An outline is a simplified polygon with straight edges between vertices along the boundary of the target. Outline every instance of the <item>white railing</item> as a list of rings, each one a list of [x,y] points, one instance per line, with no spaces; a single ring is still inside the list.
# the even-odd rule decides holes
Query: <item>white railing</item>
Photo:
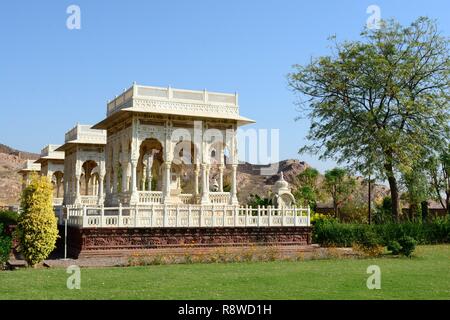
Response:
[[[193,204],[194,202],[194,196],[191,194],[181,194],[178,196],[182,203],[185,204]]]
[[[139,191],[139,203],[142,204],[162,204],[163,200],[163,193],[159,191]]]
[[[299,208],[295,207],[289,208],[260,207],[255,208],[226,205],[219,206],[191,205],[148,205],[150,206],[116,207],[103,207],[99,206],[91,207],[67,207],[68,217],[68,225],[83,228],[122,227],[145,228],[175,228],[208,227],[283,227],[310,226],[310,208]]]
[[[86,206],[97,205],[98,203],[99,197],[97,196],[81,196],[80,198],[82,206],[83,205],[88,205]]]
[[[143,205],[150,204],[164,204],[164,197],[162,191],[138,191],[139,199],[138,203]],[[221,204],[225,205],[230,203],[230,193],[226,192],[211,192],[209,194],[210,204]],[[196,197],[192,194],[178,194],[176,197],[184,204],[195,204],[197,201]],[[128,204],[131,197],[131,193],[126,192],[118,194],[118,198],[121,204]]]
[[[53,205],[56,206],[61,206],[63,203],[63,198],[53,198]]]
[[[213,204],[226,204],[230,203],[230,193],[226,192],[210,192],[209,195],[210,202]]]
[[[169,87],[157,87],[149,86],[135,85],[116,97],[107,104],[107,114],[108,116],[124,108],[134,107],[136,100],[144,101],[158,101],[162,103],[169,102],[191,104],[189,108],[190,111],[198,111],[198,108],[194,105],[208,105],[212,108],[211,112],[238,114],[238,95],[227,93],[209,92],[205,90],[193,90],[177,89]]]

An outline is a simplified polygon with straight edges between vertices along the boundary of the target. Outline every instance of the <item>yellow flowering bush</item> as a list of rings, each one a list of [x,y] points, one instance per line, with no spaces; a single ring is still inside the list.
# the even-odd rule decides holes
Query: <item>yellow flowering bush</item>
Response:
[[[29,185],[23,190],[21,198],[21,205],[22,213],[19,218],[15,235],[19,243],[19,249],[29,266],[34,266],[46,259],[55,248],[56,241],[58,237],[57,220],[53,208],[53,186],[47,177],[40,177],[34,174]]]
[[[328,220],[333,219],[329,216],[324,214],[318,213],[312,213],[310,218],[311,222],[313,225],[317,222],[327,221]]]

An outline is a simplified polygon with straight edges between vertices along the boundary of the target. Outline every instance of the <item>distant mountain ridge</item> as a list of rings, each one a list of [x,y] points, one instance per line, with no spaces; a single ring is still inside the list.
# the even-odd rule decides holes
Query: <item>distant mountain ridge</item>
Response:
[[[26,159],[32,160],[36,160],[39,158],[39,154],[28,152],[26,152],[14,149],[6,145],[0,143],[0,153],[4,154],[13,155],[14,155],[20,158],[21,159],[28,160]]]

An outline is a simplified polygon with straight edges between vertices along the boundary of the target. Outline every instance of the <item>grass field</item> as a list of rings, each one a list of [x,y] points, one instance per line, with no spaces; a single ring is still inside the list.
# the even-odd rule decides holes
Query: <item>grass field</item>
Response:
[[[66,286],[67,274],[65,269],[27,269],[4,272],[0,272],[0,299],[399,299],[450,299],[450,245],[418,246],[414,258],[404,258],[386,257],[366,259],[315,260],[295,262],[279,261],[275,262],[212,264],[167,265],[120,268],[101,268],[81,269],[81,290],[69,290]],[[367,277],[366,270],[369,265],[378,265],[381,269],[381,290],[369,290],[366,286]]]

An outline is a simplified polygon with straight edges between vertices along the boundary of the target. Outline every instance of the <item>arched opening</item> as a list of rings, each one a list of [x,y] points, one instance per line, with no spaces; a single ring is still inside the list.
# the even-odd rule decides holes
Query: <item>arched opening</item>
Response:
[[[98,172],[93,172],[90,179],[89,184],[89,188],[88,192],[89,194],[94,196],[98,196],[99,185],[100,181],[99,174]]]
[[[195,172],[199,165],[199,155],[198,150],[193,142],[188,140],[181,140],[174,146],[174,157],[171,169],[171,189],[179,190],[179,193],[186,194],[196,194],[198,191],[198,177]]]
[[[61,171],[57,171],[53,173],[52,177],[52,181],[54,193],[53,194],[54,198],[62,198],[64,193],[63,191],[64,175]]]
[[[80,181],[80,194],[84,196],[94,196],[96,195],[95,186],[95,181],[99,182],[98,181],[98,164],[94,161],[90,160],[83,162],[82,169],[82,173]]]
[[[210,179],[209,183],[211,192],[230,192],[231,188],[231,177],[227,168],[227,164],[229,164],[229,156],[230,154],[229,149],[226,144],[222,141],[217,141],[212,143],[209,147],[209,154],[210,158],[209,160],[211,165],[210,170]]]
[[[161,142],[156,139],[151,138],[144,140],[141,144],[139,152],[139,156],[137,168],[137,172],[138,190],[143,191],[161,191],[163,186],[162,172],[163,156],[163,148]]]

